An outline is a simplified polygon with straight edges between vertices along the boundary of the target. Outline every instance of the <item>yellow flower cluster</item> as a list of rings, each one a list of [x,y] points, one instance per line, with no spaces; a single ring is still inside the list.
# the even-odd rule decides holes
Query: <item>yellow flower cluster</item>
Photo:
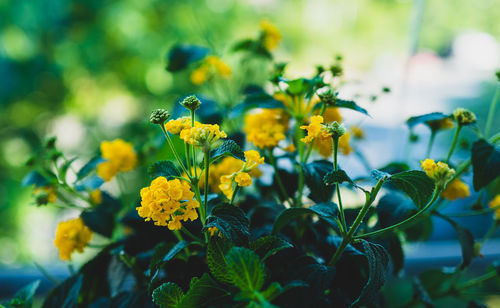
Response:
[[[489,203],[489,207],[491,208],[495,208],[495,219],[500,221],[500,194],[497,194]]]
[[[208,227],[208,231],[212,237],[213,236],[217,233],[215,232],[218,232],[219,231],[217,227]]]
[[[166,130],[170,133],[176,135],[180,133],[183,130],[191,127],[191,118],[189,117],[180,117],[182,118],[174,119],[170,120],[164,125]],[[195,121],[195,125],[200,123]]]
[[[198,218],[198,214],[196,210],[200,205],[194,198],[194,193],[192,192],[188,183],[178,179],[168,180],[164,177],[158,177],[152,181],[149,187],[142,188],[140,192],[141,198],[141,206],[136,208],[140,217],[145,218],[146,221],[153,220],[155,225],[162,226],[167,226],[171,230],[178,230],[182,228],[181,221],[194,220]]]
[[[57,227],[56,236],[54,242],[55,246],[59,249],[59,255],[62,260],[66,261],[71,260],[71,255],[75,250],[81,253],[88,244],[92,238],[93,234],[89,228],[85,226],[81,218],[77,218],[66,221],[60,222]]]
[[[326,108],[324,113],[323,115],[324,123],[330,123],[335,121],[339,123],[343,122],[342,121],[342,117],[338,109],[339,108],[333,107],[328,107],[330,108]]]
[[[424,170],[428,177],[432,179],[436,184],[436,185],[440,187],[444,187],[447,182],[454,176],[455,170],[449,167],[448,164],[441,162],[436,162],[431,159],[426,159],[420,162],[423,170]]]
[[[224,62],[219,58],[215,56],[211,55],[206,57],[203,61],[201,65],[191,73],[190,78],[191,82],[196,85],[200,85],[207,81],[211,77],[217,75],[227,78],[231,75],[231,68]]]
[[[93,204],[100,204],[102,201],[102,194],[101,190],[97,189],[95,189],[89,193],[90,200],[91,200]]]
[[[283,110],[279,109],[259,109],[254,113],[247,114],[245,118],[245,125],[244,130],[247,136],[247,140],[252,143],[257,147],[262,148],[272,148],[278,145],[279,141],[285,139],[285,133],[288,128],[288,117],[285,116]]]
[[[302,138],[301,141],[307,143],[313,142],[313,147],[324,157],[328,157],[332,155],[333,149],[333,140],[330,133],[328,132],[322,124],[324,123],[324,117],[317,115],[315,116],[311,116],[309,125],[304,125],[299,128],[306,129],[308,133],[306,137]],[[346,133],[339,138],[339,148],[341,152],[345,155],[351,154],[352,150],[349,144],[350,133]],[[327,108],[335,110],[337,108]]]
[[[357,126],[352,126],[350,129],[354,138],[357,139],[364,139],[365,137],[365,133],[363,129],[361,127]]]
[[[183,129],[180,133],[180,137],[185,142],[198,147],[208,147],[208,148],[216,142],[221,138],[226,138],[227,134],[223,131],[220,131],[218,124],[206,124],[197,123],[192,127]]]
[[[35,196],[39,196],[41,197],[49,203],[53,203],[56,201],[57,195],[56,189],[52,186],[40,186],[42,187],[37,187],[33,192],[34,197]]]
[[[100,146],[101,154],[106,161],[101,163],[97,166],[97,174],[106,181],[109,181],[119,172],[129,171],[135,168],[137,161],[137,155],[134,150],[132,144],[119,139],[116,139],[112,141],[103,141]]]
[[[460,198],[461,199],[465,198],[469,196],[470,196],[469,186],[465,183],[459,179],[457,178],[448,184],[445,189],[442,193],[441,196],[446,199],[449,200],[453,201]]]
[[[209,183],[211,190],[215,193],[220,193],[221,191],[219,187],[221,183],[221,176],[232,174],[242,169],[244,162],[240,160],[230,156],[227,157],[223,158],[220,162],[210,166],[209,177]],[[262,175],[262,171],[258,168],[254,168],[247,173],[253,178],[257,178]],[[204,188],[204,177],[203,174],[200,178],[200,188]]]
[[[220,183],[219,188],[229,200],[232,198],[234,191],[234,182],[238,186],[243,187],[250,186],[253,182],[251,178],[252,173],[257,173],[260,177],[260,170],[257,168],[259,165],[264,163],[264,158],[259,156],[261,155],[255,150],[251,150],[245,152],[246,161],[240,169],[232,174],[224,175],[220,177]],[[258,169],[258,173],[254,172]]]
[[[260,24],[261,32],[262,45],[268,50],[270,50],[275,49],[278,45],[282,37],[279,31],[276,26],[275,26],[267,20],[261,20]]]

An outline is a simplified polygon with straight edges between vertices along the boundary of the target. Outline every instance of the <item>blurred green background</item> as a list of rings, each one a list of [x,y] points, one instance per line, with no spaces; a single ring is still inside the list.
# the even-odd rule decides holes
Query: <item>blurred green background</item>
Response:
[[[150,110],[159,106],[168,107],[181,95],[196,92],[186,75],[165,72],[165,56],[169,48],[178,43],[196,44],[210,47],[215,54],[224,55],[234,42],[257,34],[259,21],[265,17],[280,28],[283,39],[275,55],[275,60],[292,62],[288,72],[292,75],[312,71],[317,64],[329,64],[337,53],[344,55],[347,74],[356,77],[363,72],[378,72],[370,76],[382,76],[381,83],[400,78],[383,79],[392,73],[384,65],[394,62],[405,64],[410,55],[429,54],[436,58],[450,56],[454,40],[464,32],[482,33],[485,42],[498,54],[498,43],[494,38],[500,37],[500,0],[342,0],[247,0],[243,1],[221,0],[190,0],[176,1],[142,0],[107,1],[44,0],[16,1],[0,0],[0,268],[22,266],[31,262],[34,256],[42,264],[54,259],[57,253],[52,243],[54,232],[54,210],[50,208],[36,208],[30,204],[31,189],[20,187],[21,180],[28,170],[24,164],[46,135],[58,135],[59,146],[69,154],[89,158],[95,153],[101,140],[119,137],[127,140],[127,130],[132,122],[145,128]],[[471,75],[475,83],[485,81],[484,86],[472,87],[467,97],[484,95],[485,102],[489,100],[495,67],[487,66],[497,60],[494,53],[490,62],[477,64]]]

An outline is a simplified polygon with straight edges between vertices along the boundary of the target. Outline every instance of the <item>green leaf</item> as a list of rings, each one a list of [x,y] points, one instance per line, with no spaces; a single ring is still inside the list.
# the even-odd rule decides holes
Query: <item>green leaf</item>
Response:
[[[389,254],[391,258],[393,271],[393,275],[396,276],[398,275],[400,271],[404,268],[405,260],[404,252],[401,241],[397,235],[392,235],[387,238],[388,245],[387,246],[387,251]]]
[[[167,60],[168,64],[166,68],[167,71],[174,72],[182,70],[192,63],[200,60],[204,58],[209,53],[209,49],[204,47],[193,45],[177,45],[172,48],[169,52],[167,56]]]
[[[347,182],[353,184],[355,184],[354,183],[349,177],[345,171],[340,169],[336,171],[332,171],[326,174],[323,178],[323,181],[328,187],[337,183],[342,184],[343,182]]]
[[[233,243],[237,245],[240,244],[246,244],[250,233],[249,230],[249,221],[244,212],[240,208],[227,204],[221,204],[214,207],[208,217],[207,217],[205,229],[211,227],[215,227],[228,239]]]
[[[310,193],[309,198],[316,202],[326,202],[330,201],[333,195],[335,188],[334,186],[328,185],[322,179],[329,173],[333,171],[333,165],[330,161],[324,160],[317,160],[307,164],[302,164],[304,175],[306,185],[310,188]]]
[[[413,287],[414,293],[413,297],[418,300],[425,304],[426,308],[431,308],[435,307],[433,302],[431,298],[428,293],[422,285],[421,281],[418,277],[414,277],[412,281],[412,285]]]
[[[297,217],[302,216],[308,214],[315,214],[326,221],[330,224],[335,227],[337,226],[336,221],[339,212],[338,207],[335,203],[331,202],[317,204],[308,208],[290,208],[283,210],[274,222],[272,234],[275,234],[285,226],[289,224],[289,222]]]
[[[408,171],[402,172],[392,175],[389,179],[393,184],[408,195],[419,208],[423,208],[431,198],[434,190],[434,183],[424,172],[415,170]]]
[[[156,246],[152,257],[150,263],[149,272],[150,270],[150,281],[154,281],[160,269],[169,261],[176,257],[177,254],[187,247],[192,244],[186,241],[180,241],[170,248],[166,243],[161,243]]]
[[[67,160],[59,167],[60,173],[60,178],[62,179],[66,179],[67,172],[69,168],[70,168],[72,163],[77,159],[75,156],[74,158]]]
[[[250,243],[249,248],[255,251],[263,261],[269,257],[282,250],[288,248],[293,247],[293,245],[282,239],[278,237],[274,236],[265,236],[254,241]]]
[[[97,168],[98,165],[106,160],[99,156],[93,158],[84,165],[77,173],[75,182],[82,180],[84,178]]]
[[[366,109],[363,108],[358,105],[353,101],[347,100],[337,99],[332,107],[343,108],[350,109],[364,114],[368,116],[369,116],[369,114]]]
[[[268,59],[272,59],[272,54],[261,44],[257,41],[251,39],[247,39],[236,43],[233,47],[232,50],[233,52],[240,51],[245,51],[252,52],[256,54],[264,57]]]
[[[78,302],[80,289],[82,285],[83,276],[80,274],[78,275],[72,276],[61,283],[52,290],[46,298],[43,304],[42,308],[50,308],[54,307],[69,308],[78,306]]]
[[[21,305],[17,305],[14,307],[18,308],[25,307],[23,308],[28,308],[32,307],[33,302],[33,298],[39,286],[41,280],[37,280],[30,283],[22,288],[16,292],[13,298],[18,304],[23,304]]]
[[[235,158],[240,160],[245,161],[245,157],[244,153],[240,147],[235,141],[230,139],[226,139],[220,146],[210,152],[210,162],[212,163],[221,158],[227,156],[231,156]]]
[[[489,143],[485,139],[480,139],[473,144],[471,151],[471,160],[473,172],[473,185],[475,190],[477,191],[484,187],[500,175],[500,148]]]
[[[415,125],[423,123],[425,124],[430,121],[436,121],[445,119],[451,117],[448,115],[446,115],[440,112],[433,112],[435,113],[431,113],[418,116],[410,117],[406,122],[406,123],[410,129],[414,127]]]
[[[106,237],[110,238],[115,227],[115,223],[114,216],[112,212],[108,211],[104,205],[100,205],[95,208],[91,210],[86,210],[81,212],[80,216],[86,226],[90,228],[92,231],[100,234]]]
[[[451,273],[445,272],[443,270],[433,269],[420,274],[419,278],[422,285],[426,291],[427,291],[431,298],[439,295],[448,292],[454,283],[454,277],[456,276]]]
[[[170,179],[177,176],[180,176],[180,174],[174,163],[170,161],[164,160],[160,161],[158,161],[150,165],[148,169],[148,175],[149,173],[151,179],[153,180],[158,177],[162,176],[168,179]]]
[[[284,106],[282,102],[276,99],[272,96],[262,91],[257,92],[253,92],[247,95],[247,96],[243,101],[232,108],[229,113],[229,118],[234,118],[239,116],[248,110],[256,108],[273,109],[279,108],[284,110]]]
[[[264,284],[265,278],[265,269],[264,265],[256,253],[249,249],[242,247],[232,247],[226,255],[226,260],[228,271],[234,284],[242,291],[259,291]]]
[[[416,213],[417,209],[413,203],[406,197],[402,194],[395,191],[386,194],[380,199],[375,209],[378,217],[377,227],[382,228],[390,226],[400,222],[407,218]]]
[[[204,273],[199,279],[195,277],[191,280],[190,287],[188,291],[180,301],[176,308],[208,307],[216,307],[216,302],[223,300],[232,294],[220,286],[212,279],[208,273]]]
[[[49,181],[37,171],[31,171],[23,178],[22,182],[22,186],[28,186],[33,185],[36,187],[41,187],[46,185],[49,184]]]
[[[446,216],[445,215],[437,214],[437,216],[445,220],[452,225],[455,230],[457,234],[457,237],[461,246],[462,256],[462,263],[460,266],[461,270],[470,265],[471,262],[474,257],[474,250],[475,240],[471,232],[466,228],[458,224],[453,220]]]
[[[373,302],[374,301],[379,290],[382,287],[386,280],[386,275],[388,267],[389,259],[387,252],[383,246],[362,240],[362,247],[368,262],[368,280],[366,284],[363,288],[358,298],[352,303],[351,307],[359,307],[369,302]]]
[[[272,301],[274,299],[280,294],[282,293],[283,289],[279,283],[278,282],[274,282],[270,284],[267,289],[259,293],[268,301]]]
[[[221,238],[217,236],[212,236],[209,241],[207,249],[207,263],[210,271],[213,276],[220,282],[230,284],[232,281],[231,276],[229,275],[226,263],[225,256],[231,248],[231,242],[225,238]]]
[[[178,303],[184,295],[182,289],[176,284],[171,282],[163,283],[163,284],[154,290],[152,294],[153,302],[162,308],[175,308]]]

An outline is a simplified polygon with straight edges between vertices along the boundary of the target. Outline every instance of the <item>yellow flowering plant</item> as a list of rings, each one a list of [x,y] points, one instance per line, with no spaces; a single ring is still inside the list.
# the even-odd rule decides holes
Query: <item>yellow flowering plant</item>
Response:
[[[23,184],[34,187],[33,201],[38,206],[51,205],[74,214],[73,219],[60,222],[55,231],[54,243],[61,259],[70,265],[77,252],[95,255],[52,292],[44,302],[50,307],[62,297],[80,306],[102,305],[184,307],[370,307],[380,303],[396,306],[390,284],[383,288],[390,268],[395,282],[414,291],[415,295],[399,306],[416,307],[453,296],[465,296],[471,288],[486,292],[498,292],[500,285],[493,285],[499,266],[476,277],[469,267],[481,253],[482,244],[500,227],[500,198],[497,191],[500,172],[500,134],[490,135],[491,120],[482,133],[475,125],[480,119],[467,109],[459,108],[451,114],[433,113],[412,117],[406,122],[412,135],[417,125],[424,124],[431,130],[426,152],[414,149],[419,158],[391,162],[374,170],[364,157],[361,145],[371,137],[372,130],[350,122],[349,114],[355,112],[365,118],[369,111],[345,95],[342,57],[336,57],[327,70],[320,65],[312,76],[288,79],[285,64],[273,64],[271,51],[277,48],[282,36],[276,27],[265,19],[257,37],[237,43],[231,51],[241,57],[240,65],[228,66],[225,61],[230,55],[216,56],[209,48],[187,45],[174,46],[167,57],[167,71],[188,71],[183,78],[197,86],[199,94],[182,97],[175,105],[152,110],[147,129],[120,139],[102,141],[95,157],[86,162],[66,158],[53,139],[48,139],[38,160],[30,163],[35,170],[27,175]],[[449,261],[450,271],[433,270],[414,278],[404,274],[404,253],[407,243],[427,240],[436,218],[449,223],[456,231],[462,253],[461,262]],[[480,239],[453,218],[488,214],[492,221],[490,231]],[[447,153],[432,153],[432,146],[437,135],[455,127]],[[471,128],[479,133],[468,154],[456,146],[461,131]],[[351,170],[349,160],[360,164],[368,171]],[[263,72],[256,84],[249,69]],[[263,60],[268,66],[266,71],[256,64]],[[482,282],[493,283],[484,289]],[[388,153],[376,153],[386,158]]]

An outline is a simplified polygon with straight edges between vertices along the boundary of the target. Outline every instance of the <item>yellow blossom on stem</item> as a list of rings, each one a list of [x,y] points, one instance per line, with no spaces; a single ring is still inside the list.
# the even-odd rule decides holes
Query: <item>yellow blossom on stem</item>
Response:
[[[431,159],[426,159],[423,161],[421,161],[421,165],[426,174],[430,178],[435,182],[438,187],[444,187],[449,180],[455,175],[455,170],[449,167],[447,163],[441,162],[436,162]]]
[[[248,141],[252,143],[257,147],[262,148],[272,148],[278,145],[279,141],[285,139],[285,133],[288,128],[288,119],[284,114],[283,110],[279,109],[259,109],[251,113],[246,115],[244,131],[246,134]]]
[[[56,201],[57,195],[56,189],[52,186],[42,186],[40,187],[36,187],[33,193],[36,199],[41,201],[41,203],[53,203]]]
[[[446,199],[449,200],[453,201],[460,198],[461,199],[465,198],[469,196],[470,196],[469,186],[465,183],[459,179],[457,178],[448,184],[445,189],[442,193],[441,196]]]
[[[235,182],[239,185],[237,186],[244,187],[249,186],[252,184],[252,180],[249,174],[245,172],[238,172],[236,176],[235,177]]]
[[[335,121],[339,123],[343,122],[342,121],[342,117],[340,113],[338,108],[334,107],[330,107],[326,108],[324,113],[323,115],[324,123],[330,123]]]
[[[301,139],[301,141],[305,143],[309,143],[313,141],[314,139],[319,137],[322,131],[322,124],[324,120],[322,116],[316,115],[318,116],[311,116],[310,119],[310,123],[311,124],[307,125],[300,126],[301,129],[306,129],[307,131],[307,136]]]
[[[60,222],[57,227],[55,240],[54,241],[55,246],[59,249],[59,255],[62,261],[66,261],[71,260],[71,255],[75,250],[81,253],[88,244],[92,238],[93,234],[89,228],[83,224],[83,220],[79,217],[80,218],[73,219],[66,221]]]
[[[444,130],[453,128],[455,124],[454,123],[450,118],[444,118],[444,119],[428,121],[426,123],[429,128],[433,131]]]
[[[326,158],[330,157],[333,153],[333,138],[327,133],[321,134],[320,136],[313,141],[313,148],[317,150],[320,155]],[[339,138],[339,151],[344,155],[349,155],[353,150],[349,143],[350,135],[347,131],[346,133]]]
[[[363,129],[361,127],[357,126],[352,126],[350,129],[354,138],[357,139],[363,139],[365,137],[365,133]]]
[[[169,121],[165,123],[165,129],[170,133],[174,135],[178,134],[183,130],[191,127],[191,118],[189,117],[181,117],[181,118],[169,120]],[[195,121],[195,125],[200,123]]]
[[[497,194],[489,203],[489,207],[491,208],[495,208],[495,219],[499,221],[500,221],[500,194]]]
[[[97,174],[106,181],[110,181],[118,172],[123,172],[133,170],[137,164],[137,155],[133,148],[133,145],[120,139],[116,139],[112,141],[103,141],[100,146],[101,154],[106,161],[101,163],[97,166]]]
[[[267,20],[264,19],[260,21],[261,35],[262,44],[267,50],[271,50],[276,48],[278,45],[282,37],[281,34],[276,26],[275,26]]]
[[[102,194],[101,190],[97,189],[91,191],[89,195],[91,201],[95,204],[100,204],[102,201]]]
[[[208,231],[211,236],[215,236],[213,235],[217,234],[215,233],[219,231],[217,227],[208,227]]]
[[[195,123],[194,127],[190,127],[182,130],[180,134],[180,138],[184,140],[184,142],[188,143],[197,147],[201,147],[207,149],[209,149],[216,145],[216,143],[219,139],[227,137],[227,134],[219,129],[219,124],[207,124]]]
[[[181,221],[194,220],[198,218],[198,214],[196,210],[200,205],[194,198],[194,194],[190,188],[190,184],[184,181],[178,179],[168,180],[164,177],[159,177],[152,181],[149,187],[142,188],[140,193],[141,197],[141,206],[136,208],[140,217],[145,218],[146,221],[153,220],[155,225],[162,226],[167,226],[171,230],[178,230],[182,228]]]
[[[196,85],[200,85],[204,83],[209,79],[215,76],[220,76],[226,78],[230,76],[232,72],[228,64],[224,62],[216,56],[210,55],[205,58],[199,67],[194,70],[191,74],[190,77],[191,82]]]
[[[244,153],[246,160],[246,161],[242,169],[243,171],[248,172],[249,172],[256,169],[256,167],[264,163],[264,158],[260,156],[259,152],[254,150],[248,150],[250,151],[245,151]]]
[[[234,192],[233,186],[233,182],[234,176],[232,175],[225,175],[220,177],[220,183],[219,188],[224,195],[229,199],[231,199]]]

